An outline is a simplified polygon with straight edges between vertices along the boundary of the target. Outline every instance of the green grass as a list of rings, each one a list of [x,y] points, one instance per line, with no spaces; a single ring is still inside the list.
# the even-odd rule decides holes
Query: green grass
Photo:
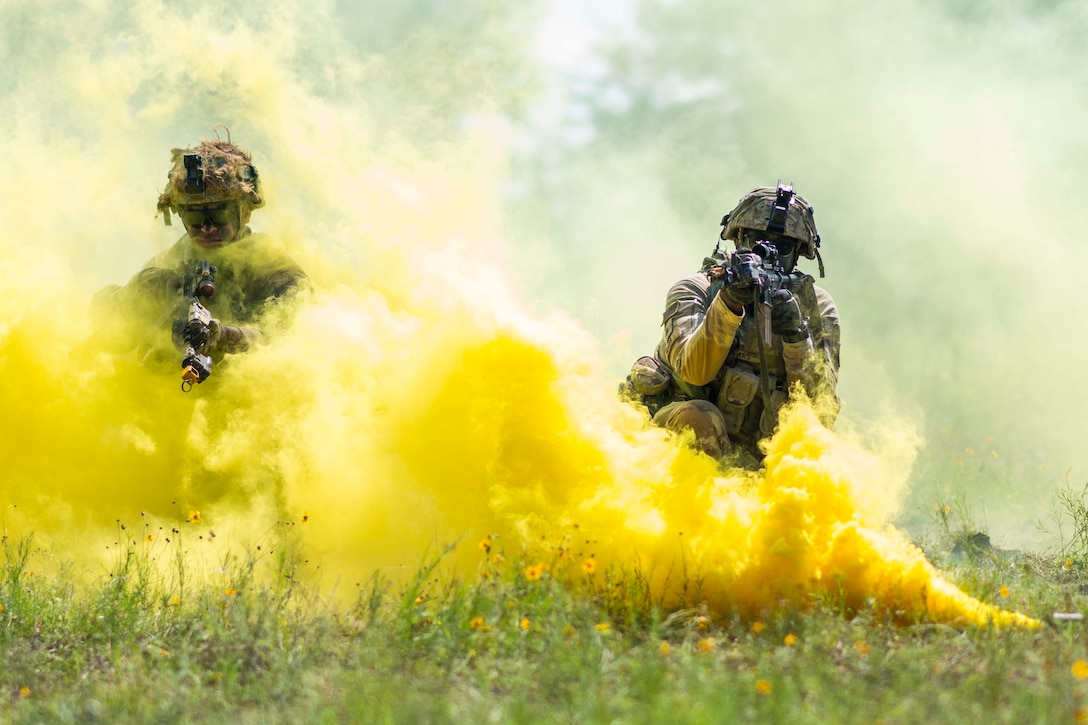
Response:
[[[34,573],[47,555],[31,539],[3,540],[0,555],[0,723],[423,722],[599,722],[603,723],[824,722],[1071,722],[1088,709],[1088,681],[1076,663],[1088,659],[1088,627],[1078,624],[1049,624],[1038,631],[959,629],[933,624],[904,627],[888,623],[871,611],[844,617],[834,597],[818,598],[808,609],[770,612],[758,622],[695,610],[667,613],[650,607],[637,579],[606,575],[598,591],[577,593],[547,573],[527,572],[524,562],[502,562],[469,582],[442,573],[440,553],[402,590],[372,580],[350,604],[335,604],[320,592],[284,537],[274,554],[263,551],[229,557],[211,574],[196,576],[179,557],[163,572],[145,546],[121,547],[111,569],[91,585],[67,585],[67,572]],[[953,581],[981,599],[1042,617],[1083,606],[1088,580],[1080,549],[1058,556],[1001,553],[990,548],[957,547],[971,527],[948,513],[926,549]]]

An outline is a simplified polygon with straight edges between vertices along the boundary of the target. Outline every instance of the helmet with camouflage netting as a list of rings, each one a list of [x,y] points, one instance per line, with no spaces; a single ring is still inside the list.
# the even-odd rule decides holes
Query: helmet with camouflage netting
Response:
[[[228,141],[203,141],[193,149],[172,149],[172,167],[168,174],[168,182],[158,200],[158,211],[163,212],[166,224],[170,225],[170,212],[179,212],[188,207],[207,204],[240,202],[252,209],[260,208],[264,203],[257,171],[253,165],[251,154]]]
[[[809,259],[819,259],[822,277],[823,265],[819,255],[820,238],[815,225],[813,207],[802,197],[794,192],[792,186],[779,183],[777,187],[756,187],[744,195],[733,210],[723,217],[721,239],[740,241],[743,230],[766,231],[796,239],[798,253]]]

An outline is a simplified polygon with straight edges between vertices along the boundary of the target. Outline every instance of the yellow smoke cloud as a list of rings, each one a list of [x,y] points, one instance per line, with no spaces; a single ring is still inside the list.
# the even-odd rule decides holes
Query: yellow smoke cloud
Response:
[[[34,534],[46,549],[92,573],[113,547],[143,536],[186,536],[192,556],[219,557],[230,547],[260,540],[279,520],[297,523],[306,555],[335,580],[359,581],[374,572],[413,570],[434,546],[460,540],[450,559],[463,574],[477,570],[482,539],[511,558],[571,568],[588,586],[610,566],[639,571],[665,607],[705,601],[718,613],[805,604],[818,592],[843,593],[851,607],[881,606],[904,617],[978,623],[1031,623],[970,598],[950,585],[887,522],[905,475],[821,427],[804,405],[793,408],[770,447],[766,474],[725,473],[616,399],[595,340],[566,315],[536,311],[522,302],[508,276],[496,202],[504,165],[502,124],[481,123],[426,161],[399,137],[381,154],[367,146],[374,120],[353,101],[321,96],[281,59],[313,49],[292,23],[302,11],[282,2],[278,22],[220,24],[208,6],[193,16],[150,2],[128,19],[137,29],[103,48],[76,46],[56,60],[54,93],[90,115],[53,137],[24,125],[5,138],[2,159],[24,182],[0,202],[5,227],[23,229],[21,239],[3,238],[0,280],[7,295],[0,317],[0,440],[0,506],[7,535]],[[267,144],[255,151],[270,199],[257,222],[276,227],[318,283],[319,291],[268,344],[218,367],[208,381],[183,395],[177,372],[143,365],[88,314],[90,293],[108,281],[122,282],[168,240],[149,220],[171,146],[193,143],[226,116],[245,147],[239,126]],[[377,60],[374,67],[346,62],[333,70],[362,83],[390,69]],[[25,109],[41,108],[40,92],[29,83],[7,93]],[[185,99],[209,117],[191,122]],[[205,28],[196,45],[187,31],[195,21]],[[104,11],[83,9],[107,26]]]
[[[379,290],[340,289],[299,310],[296,323],[264,347],[228,363],[189,396],[180,393],[177,376],[95,348],[93,335],[73,346],[72,328],[51,315],[32,315],[11,325],[3,340],[6,371],[0,393],[11,405],[2,428],[6,446],[4,505],[18,504],[23,525],[57,541],[65,554],[87,558],[78,542],[92,541],[116,519],[135,522],[137,509],[164,523],[198,509],[202,524],[227,541],[254,540],[277,520],[307,521],[303,538],[308,556],[339,577],[358,581],[377,571],[411,570],[434,545],[460,540],[452,559],[465,574],[476,570],[483,538],[510,557],[573,567],[589,559],[601,574],[610,566],[639,570],[655,599],[672,608],[703,600],[716,612],[740,611],[752,616],[785,603],[804,607],[816,593],[839,593],[853,610],[875,605],[903,617],[974,623],[1031,623],[972,599],[943,580],[918,550],[859,505],[864,488],[882,484],[866,454],[822,427],[806,404],[793,406],[770,445],[765,474],[720,474],[713,462],[648,424],[639,412],[616,401],[599,371],[594,342],[569,319],[528,315],[499,289],[435,282],[431,299],[398,311]],[[454,281],[461,279],[461,254],[440,263]]]

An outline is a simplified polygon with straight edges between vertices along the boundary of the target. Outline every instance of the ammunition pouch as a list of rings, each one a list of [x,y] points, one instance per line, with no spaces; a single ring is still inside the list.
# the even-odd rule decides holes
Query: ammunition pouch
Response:
[[[659,409],[672,400],[671,390],[672,374],[653,356],[643,356],[636,361],[623,382],[619,386],[619,397],[623,400],[640,402],[647,407],[652,417]]]
[[[665,391],[669,386],[671,375],[654,357],[644,356],[639,358],[633,366],[628,376],[635,390],[642,395],[656,395]]]
[[[726,372],[721,384],[716,404],[721,411],[725,420],[727,433],[734,436],[739,433],[745,417],[745,413],[759,391],[760,383],[759,376],[753,372],[740,367],[729,367]]]

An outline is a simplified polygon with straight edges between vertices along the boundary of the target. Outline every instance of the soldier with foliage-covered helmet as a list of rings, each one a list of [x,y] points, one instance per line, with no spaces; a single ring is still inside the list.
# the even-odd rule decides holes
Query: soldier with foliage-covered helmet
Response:
[[[719,242],[698,273],[673,284],[666,297],[662,338],[653,354],[638,359],[620,389],[621,397],[645,405],[655,424],[677,432],[692,431],[694,447],[720,460],[755,467],[763,459],[759,443],[775,431],[781,406],[799,393],[811,399],[826,426],[833,423],[839,407],[836,391],[841,346],[839,315],[832,297],[797,267],[799,258],[817,259],[820,277],[825,273],[812,206],[789,185],[779,184],[775,187],[757,187],[745,194],[721,222],[720,241],[732,241],[735,249],[723,251]]]
[[[158,201],[158,211],[163,213],[165,224],[171,225],[171,211],[180,218],[193,243],[199,247],[210,248],[232,243],[249,233],[247,227],[252,211],[264,205],[259,176],[249,153],[228,141],[215,140],[203,142],[193,149],[172,149],[172,167],[168,174],[168,182]]]
[[[155,349],[163,331],[178,346],[178,319],[168,319],[192,291],[193,279],[207,276],[199,304],[208,311],[207,332],[198,339],[199,352],[211,359],[246,350],[263,336],[273,320],[282,323],[290,301],[309,286],[308,277],[274,234],[256,233],[248,226],[253,212],[266,204],[259,174],[250,153],[228,140],[206,140],[192,148],[173,148],[166,184],[156,204],[168,227],[178,218],[186,232],[173,246],[152,258],[124,287],[111,286],[99,292],[95,300],[100,319],[107,318],[136,338],[137,347]]]

